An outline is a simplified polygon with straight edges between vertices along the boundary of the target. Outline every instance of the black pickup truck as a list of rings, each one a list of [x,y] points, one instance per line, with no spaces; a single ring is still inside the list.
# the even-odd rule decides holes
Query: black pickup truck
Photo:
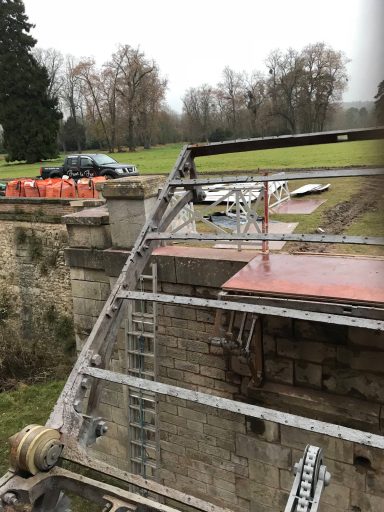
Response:
[[[66,157],[63,166],[57,167],[40,167],[40,176],[44,179],[48,178],[68,176],[76,180],[85,177],[105,176],[107,179],[111,179],[130,176],[135,176],[139,174],[135,165],[131,164],[121,164],[117,162],[112,158],[103,154],[83,154],[79,155],[70,155]]]

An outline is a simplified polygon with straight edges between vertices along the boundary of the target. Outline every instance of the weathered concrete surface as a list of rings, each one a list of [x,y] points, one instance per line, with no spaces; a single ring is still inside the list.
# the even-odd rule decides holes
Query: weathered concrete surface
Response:
[[[107,201],[107,205],[110,215],[110,223],[113,245],[116,248],[131,248],[134,244],[141,230],[152,210],[159,191],[164,181],[164,177],[158,176],[139,176],[135,177],[110,180],[99,184],[103,194]]]

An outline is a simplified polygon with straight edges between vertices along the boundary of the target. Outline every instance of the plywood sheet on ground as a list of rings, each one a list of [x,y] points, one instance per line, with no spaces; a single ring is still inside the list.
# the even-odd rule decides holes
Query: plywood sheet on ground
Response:
[[[239,291],[282,296],[298,296],[331,300],[378,303],[384,303],[384,260],[360,257],[309,255],[271,254],[264,260],[261,254],[257,256],[223,285],[223,289],[230,291]]]
[[[286,234],[293,233],[298,224],[299,223],[290,223],[278,222],[274,221],[269,223],[269,233],[274,234]],[[284,241],[273,241],[269,243],[269,250],[281,250],[284,246],[286,242]],[[226,248],[231,249],[237,248],[237,245],[231,244],[217,244],[213,247],[220,249]],[[251,245],[243,246],[252,249],[261,249],[262,245],[262,241],[256,242]],[[248,233],[256,233],[256,227],[252,224],[249,228]]]
[[[309,214],[313,212],[322,204],[327,200],[323,200],[309,199],[303,200],[289,199],[272,208],[272,213],[283,214]]]

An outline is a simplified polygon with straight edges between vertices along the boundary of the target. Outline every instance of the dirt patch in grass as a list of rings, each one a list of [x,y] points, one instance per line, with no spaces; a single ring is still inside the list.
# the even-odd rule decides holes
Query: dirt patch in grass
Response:
[[[319,227],[327,234],[342,234],[346,232],[350,226],[351,226],[369,212],[380,212],[383,216],[383,200],[384,180],[380,177],[373,179],[362,187],[361,191],[352,195],[350,199],[335,205],[324,212],[321,218]],[[308,252],[327,253],[334,252],[337,245],[332,244],[297,243],[299,244],[290,244],[290,252]],[[368,234],[362,231],[361,236],[365,236]],[[317,232],[314,229],[312,233]],[[376,236],[380,236],[377,232]]]

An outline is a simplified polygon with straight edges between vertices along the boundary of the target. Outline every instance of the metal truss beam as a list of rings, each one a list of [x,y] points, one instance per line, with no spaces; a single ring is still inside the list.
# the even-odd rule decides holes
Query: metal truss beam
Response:
[[[248,294],[244,292],[240,293],[226,291],[219,294],[219,300],[228,300],[238,302],[246,302],[251,304],[266,305],[284,308],[288,308],[327,313],[345,316],[346,315],[354,317],[377,319],[378,320],[384,318],[384,307],[380,308],[376,303],[374,306],[360,303],[355,304],[338,302],[327,302],[314,299],[305,299],[304,297],[292,298],[276,296],[260,295]]]
[[[157,294],[146,292],[127,291],[121,290],[118,295],[118,299],[145,300],[169,304],[175,304],[183,306],[191,306],[205,308],[210,308],[273,316],[280,316],[290,318],[355,327],[360,327],[380,331],[384,331],[384,321],[375,319],[354,317],[317,312],[262,305],[219,300],[161,294]]]
[[[146,390],[163,395],[171,396],[182,399],[223,410],[229,411],[251,417],[253,417],[287,426],[321,434],[373,447],[384,449],[384,437],[382,436],[316,420],[295,415],[220,397],[158,382],[151,381],[92,367],[83,368],[83,374],[99,379],[115,383],[122,384]]]
[[[352,141],[374,139],[384,139],[384,127],[373,128],[359,129],[340,131],[334,131],[273,137],[235,140],[213,143],[189,145],[188,149],[191,153],[192,158],[222,154],[268,149],[324,144]]]
[[[213,233],[152,233],[147,235],[146,240],[159,240],[163,241],[172,240],[177,240],[201,242],[216,241],[233,243],[235,241],[242,241],[242,246],[247,242],[268,240],[269,241],[303,242],[316,243],[351,244],[372,245],[384,245],[384,237],[370,237],[358,236],[336,235],[304,234],[297,233],[289,234],[284,234],[244,233],[237,234],[225,233],[221,234]]]
[[[311,170],[299,172],[296,170],[291,171],[287,170],[278,174],[271,174],[267,176],[258,175],[259,171],[252,171],[256,174],[242,176],[236,175],[220,177],[189,179],[172,179],[169,184],[172,187],[177,187],[192,188],[196,186],[204,186],[218,184],[225,184],[247,183],[252,184],[256,182],[269,182],[308,179],[337,178],[360,176],[380,176],[384,175],[384,169],[380,168],[372,168],[364,169],[327,169]]]

